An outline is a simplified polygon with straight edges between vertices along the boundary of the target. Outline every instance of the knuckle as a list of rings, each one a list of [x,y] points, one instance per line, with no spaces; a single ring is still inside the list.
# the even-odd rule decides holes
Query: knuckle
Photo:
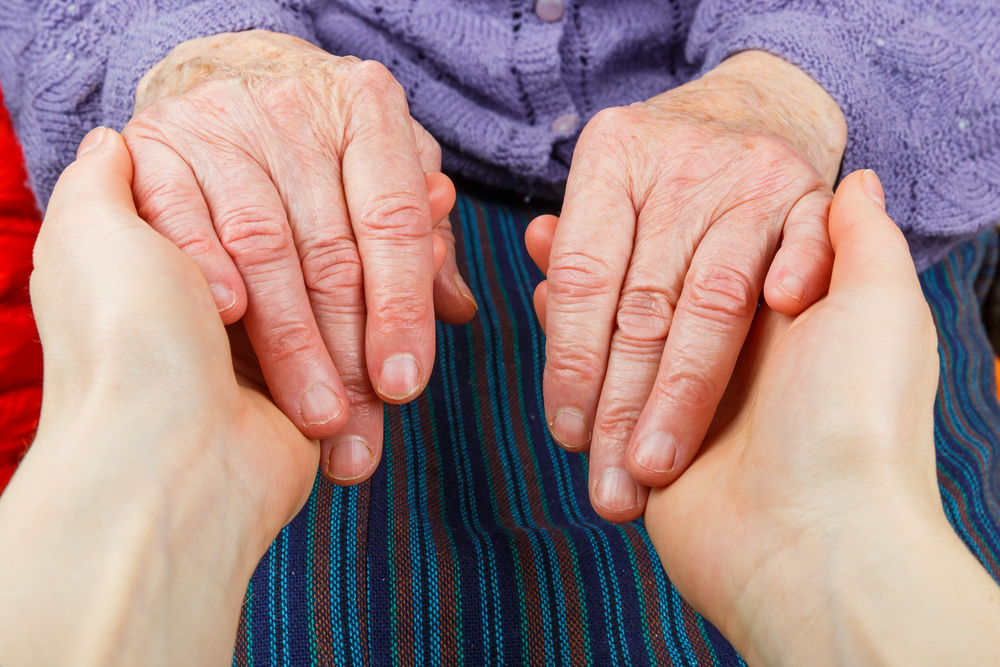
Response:
[[[613,455],[624,450],[630,440],[641,413],[641,408],[633,405],[612,402],[597,418],[595,428],[596,439]]]
[[[679,408],[681,412],[702,413],[707,410],[714,410],[717,399],[716,384],[703,374],[686,370],[678,370],[667,375],[657,386],[658,404],[671,408]]]
[[[728,327],[740,320],[752,315],[755,309],[756,293],[753,280],[745,273],[731,266],[714,264],[696,268],[686,279],[685,290],[687,297],[687,309],[700,318]]]
[[[404,92],[402,87],[388,69],[382,64],[373,60],[364,60],[353,66],[350,80],[356,94],[379,101],[404,99]]]
[[[610,107],[596,113],[584,129],[579,140],[580,148],[589,151],[595,150],[599,153],[603,154],[620,156],[625,154],[630,145],[631,138],[635,135],[637,119],[635,110],[624,107]]]
[[[663,291],[653,287],[624,290],[620,299],[617,314],[617,327],[622,337],[629,341],[644,342],[661,341],[667,337],[672,313],[672,306],[669,296]]]
[[[415,193],[407,191],[398,191],[379,195],[367,201],[360,212],[361,225],[368,230],[390,234],[393,238],[412,239],[425,237],[432,231],[428,205],[423,197]]]
[[[604,359],[593,352],[579,347],[571,349],[564,349],[556,353],[547,355],[546,373],[551,375],[558,380],[560,384],[578,389],[582,387],[600,387],[604,377]]]
[[[635,110],[628,107],[622,107],[609,107],[601,110],[593,116],[589,124],[592,128],[592,132],[596,134],[602,133],[611,132],[617,136],[621,129],[630,125],[635,118]]]
[[[290,231],[280,218],[268,207],[259,205],[249,204],[236,209],[221,212],[215,218],[220,240],[231,254],[250,264],[258,264],[270,262],[285,254],[291,250],[292,240]]]
[[[361,288],[363,284],[363,267],[357,248],[353,240],[342,236],[332,237],[321,236],[304,247],[301,255],[304,278],[308,289],[325,293],[334,293],[346,288]]]
[[[300,361],[313,356],[312,352],[315,340],[310,329],[306,324],[296,321],[288,321],[272,327],[263,345],[262,356],[277,364]]]
[[[213,255],[216,249],[217,239],[200,227],[189,225],[175,227],[167,236],[171,242],[188,256],[193,259]]]
[[[429,322],[429,316],[430,310],[427,296],[407,289],[401,289],[397,286],[391,291],[385,291],[369,301],[369,321],[376,330],[386,330],[391,328],[396,335],[408,332],[415,334],[422,331]]]
[[[594,294],[604,294],[616,287],[615,273],[610,263],[605,259],[582,252],[575,251],[562,253],[552,260],[547,278],[550,296],[563,301],[587,297]]]

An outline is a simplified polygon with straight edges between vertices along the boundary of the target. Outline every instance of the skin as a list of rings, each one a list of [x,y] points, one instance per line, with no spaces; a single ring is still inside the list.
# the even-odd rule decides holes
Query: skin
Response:
[[[35,247],[30,296],[44,352],[44,394],[37,437],[0,501],[0,665],[229,665],[247,581],[273,539],[308,500],[321,451],[249,379],[234,371],[229,342],[205,278],[191,260],[138,217],[131,196],[132,163],[120,135],[100,127],[81,143],[81,157],[66,169],[54,191]]]
[[[229,665],[247,581],[267,547],[307,500],[320,450],[239,372],[239,335],[228,342],[207,282],[193,262],[139,219],[130,197],[131,162],[121,137],[103,128],[92,132],[56,186],[36,247],[30,295],[45,353],[45,388],[38,436],[0,502],[0,663],[7,665]],[[882,191],[873,172],[848,176],[833,203],[829,226],[836,255],[829,295],[794,320],[761,309],[705,445],[682,479],[651,494],[644,520],[669,576],[688,601],[720,628],[751,665],[882,665],[997,664],[1000,658],[1000,590],[957,538],[945,519],[935,479],[932,408],[937,381],[936,336],[904,240],[882,211]]]
[[[723,632],[750,665],[1000,665],[1000,588],[959,539],[945,517],[937,484],[933,434],[933,404],[937,389],[938,363],[935,329],[902,234],[885,214],[882,189],[873,171],[852,173],[840,186],[829,217],[835,259],[829,294],[795,319],[761,309],[705,443],[684,475],[670,486],[651,492],[644,521],[667,573],[681,595]]]
[[[760,293],[774,310],[791,315],[803,311],[826,291],[832,259],[825,221],[846,140],[846,122],[835,101],[798,68],[763,52],[745,52],[728,59],[702,78],[639,104],[602,111],[587,124],[576,147],[561,216],[536,218],[526,232],[527,249],[547,278],[535,292],[536,310],[548,337],[543,385],[546,415],[554,439],[569,451],[590,451],[590,498],[597,512],[610,521],[629,521],[643,514],[649,488],[670,484],[680,476],[697,454],[746,339]]]
[[[292,37],[257,31],[186,41],[148,73],[137,89],[136,115],[124,133],[136,166],[135,196],[141,216],[192,256],[213,286],[225,322],[241,318],[276,403],[308,436],[323,437],[323,471],[340,484],[360,482],[372,473],[382,450],[382,401],[406,402],[422,390],[433,363],[433,313],[448,322],[465,322],[476,308],[455,267],[453,240],[445,213],[453,194],[433,195],[441,157],[436,142],[408,116],[403,91],[380,64],[333,56]],[[542,217],[527,232],[529,251],[549,277],[535,295],[548,337],[544,386],[546,418],[555,441],[571,451],[590,450],[590,495],[597,512],[611,521],[629,521],[641,515],[650,486],[669,484],[680,475],[698,451],[748,331],[759,293],[779,312],[800,313],[825,291],[832,259],[824,222],[846,140],[846,123],[834,99],[799,69],[762,51],[737,54],[698,80],[639,104],[602,111],[587,124],[576,147],[561,218]],[[411,360],[409,373],[388,360]]]
[[[405,403],[423,391],[434,363],[434,316],[448,323],[465,323],[475,314],[476,305],[455,264],[454,240],[447,214],[454,202],[454,186],[440,171],[440,147],[409,115],[403,90],[381,64],[333,56],[295,37],[262,31],[217,35],[182,43],[144,76],[137,89],[134,117],[122,132],[134,162],[133,194],[140,216],[193,259],[210,284],[218,310],[226,325],[242,320],[274,402],[309,437],[322,438],[322,469],[335,483],[352,484],[368,478],[378,464],[382,442],[382,402]]]

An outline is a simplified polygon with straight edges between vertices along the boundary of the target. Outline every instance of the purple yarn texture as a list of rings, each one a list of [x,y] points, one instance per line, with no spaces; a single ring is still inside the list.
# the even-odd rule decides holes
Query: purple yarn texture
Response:
[[[993,0],[892,1],[888,0],[567,0],[561,17],[547,21],[537,16],[533,1],[351,0],[5,0],[0,7],[0,83],[25,153],[32,185],[43,207],[61,170],[73,159],[78,141],[99,123],[120,130],[130,118],[136,84],[144,73],[181,41],[222,32],[259,28],[294,34],[337,54],[377,60],[386,65],[405,88],[412,115],[443,144],[445,170],[483,183],[552,197],[562,190],[579,130],[599,109],[641,101],[691,80],[743,49],[765,49],[799,66],[830,92],[847,116],[849,134],[842,174],[864,167],[876,169],[885,187],[888,210],[906,234],[918,269],[926,268],[957,242],[1000,219],[1000,6]]]

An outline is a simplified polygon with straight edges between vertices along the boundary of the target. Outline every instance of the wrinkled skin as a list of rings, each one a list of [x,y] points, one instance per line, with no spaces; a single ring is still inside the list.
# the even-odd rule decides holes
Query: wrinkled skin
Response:
[[[448,212],[454,201],[454,187],[440,171],[438,143],[409,116],[403,90],[381,64],[336,57],[294,37],[252,30],[184,42],[147,74],[137,90],[135,115],[122,133],[135,164],[134,196],[140,215],[193,259],[209,282],[224,323],[242,320],[276,405],[308,436],[323,439],[322,470],[337,483],[356,483],[370,476],[378,461],[382,442],[382,401],[403,403],[420,394],[429,377],[434,361],[434,317],[456,324],[470,320],[477,306],[458,273]]]
[[[697,453],[725,389],[763,292],[770,307],[787,314],[800,313],[826,291],[832,259],[825,221],[846,137],[843,117],[833,100],[801,71],[771,55],[749,52],[730,59],[701,79],[639,104],[602,111],[589,122],[577,143],[561,216],[535,219],[525,235],[529,251],[547,277],[535,293],[535,306],[547,335],[544,393],[546,414],[554,439],[570,451],[590,450],[590,494],[596,511],[609,521],[630,521],[642,513],[649,489],[676,481]]]

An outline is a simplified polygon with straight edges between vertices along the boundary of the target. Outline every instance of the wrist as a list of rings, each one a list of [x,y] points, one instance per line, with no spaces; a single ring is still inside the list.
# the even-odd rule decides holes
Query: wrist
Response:
[[[180,44],[149,70],[140,80],[136,89],[133,116],[160,98],[182,93],[207,80],[233,75],[251,63],[267,63],[274,64],[290,53],[294,54],[299,67],[308,67],[313,60],[331,58],[330,54],[303,40],[290,35],[262,30],[225,33],[189,40]]]
[[[0,625],[10,630],[23,627],[24,633],[10,632],[0,643],[0,655],[15,663],[18,656],[41,662],[85,664],[146,664],[151,656],[162,656],[166,662],[201,664],[213,652],[222,662],[232,647],[219,642],[219,636],[235,636],[241,600],[254,564],[242,547],[247,526],[238,508],[225,506],[229,494],[218,488],[214,494],[200,492],[189,482],[206,468],[204,459],[168,460],[159,453],[187,447],[190,434],[174,434],[144,420],[102,420],[97,429],[91,420],[81,420],[72,431],[53,424],[43,425],[39,436],[0,503],[0,588],[6,592],[0,606]],[[170,637],[184,637],[176,647]]]
[[[826,90],[800,69],[778,57],[762,51],[746,51],[734,55],[700,78],[656,98],[657,102],[710,121],[735,126],[742,132],[767,134],[776,137],[790,145],[813,165],[832,187],[838,173],[846,145],[847,131],[846,119],[839,106]]]
[[[842,530],[826,530],[820,540],[800,535],[801,543],[774,556],[742,593],[722,629],[750,665],[914,665],[947,663],[958,655],[934,653],[943,646],[953,648],[953,639],[964,634],[969,640],[968,653],[955,664],[994,664],[983,656],[996,656],[997,643],[993,637],[1000,621],[1000,590],[956,536],[939,507],[937,512],[875,512],[887,521],[873,521],[870,513],[841,522]],[[970,617],[977,627],[968,628]]]

